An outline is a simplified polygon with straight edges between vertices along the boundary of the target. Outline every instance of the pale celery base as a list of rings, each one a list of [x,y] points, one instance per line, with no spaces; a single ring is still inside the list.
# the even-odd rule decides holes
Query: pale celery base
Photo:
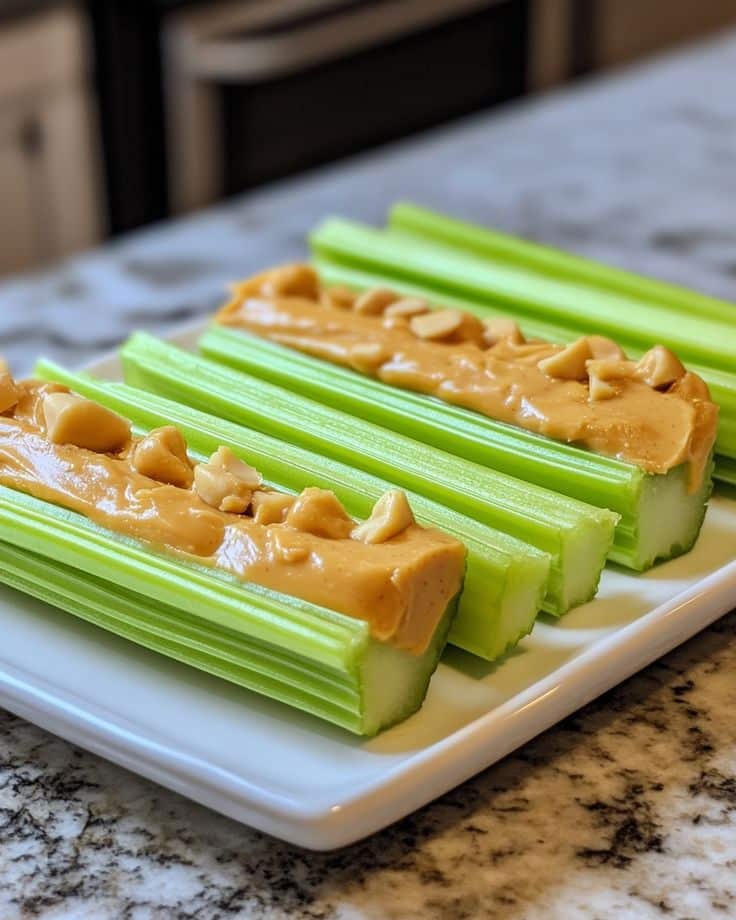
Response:
[[[704,518],[712,488],[711,470],[712,464],[708,465],[702,485],[696,492],[689,494],[687,490],[688,465],[684,464],[671,470],[665,475],[644,475],[638,499],[635,528],[627,535],[624,530],[618,535],[610,556],[612,560],[637,571],[644,571],[659,561],[664,561],[690,551],[697,538]]]
[[[436,668],[447,641],[457,605],[457,596],[450,603],[427,650],[422,655],[416,656],[388,644],[373,640],[369,643],[362,661],[359,684],[361,688],[362,714],[362,734],[370,736],[406,719],[420,708],[426,696],[430,679]]]
[[[530,633],[542,604],[543,589],[535,569],[530,570],[528,566],[514,566],[509,570],[502,594],[502,599],[494,616],[490,617],[480,605],[466,608],[466,615],[456,619],[450,632],[449,643],[489,661],[495,660],[510,650],[525,636]]]
[[[567,534],[560,553],[560,571],[565,573],[564,580],[553,573],[542,610],[555,616],[560,616],[571,609],[592,599],[597,592],[601,574],[607,558],[611,552],[614,534],[612,528],[604,526],[583,525],[577,527],[575,531]]]

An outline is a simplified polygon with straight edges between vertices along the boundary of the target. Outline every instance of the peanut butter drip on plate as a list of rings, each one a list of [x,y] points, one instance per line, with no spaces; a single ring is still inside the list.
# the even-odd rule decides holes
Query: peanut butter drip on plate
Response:
[[[13,405],[0,415],[0,483],[80,513],[101,526],[201,564],[217,567],[243,579],[369,622],[372,636],[418,655],[426,649],[449,602],[460,590],[466,557],[463,545],[444,533],[416,525],[402,493],[386,493],[367,522],[354,522],[331,491],[309,487],[296,497],[264,486],[260,473],[222,446],[207,460],[196,464],[188,455],[182,434],[171,425],[159,428],[140,439],[131,435],[128,421],[56,384],[16,381]]]
[[[432,309],[422,298],[406,297],[383,288],[351,295],[343,288],[321,287],[316,273],[308,265],[290,265],[268,271],[235,286],[232,300],[217,313],[216,322],[242,329],[400,387],[425,393],[496,419],[636,465],[648,473],[663,474],[682,463],[689,463],[689,490],[696,491],[701,484],[715,440],[718,410],[701,378],[687,371],[672,352],[657,344],[637,362],[628,360],[616,343],[602,336],[585,336],[566,346],[525,338],[515,321],[502,317],[484,320],[458,309]]]

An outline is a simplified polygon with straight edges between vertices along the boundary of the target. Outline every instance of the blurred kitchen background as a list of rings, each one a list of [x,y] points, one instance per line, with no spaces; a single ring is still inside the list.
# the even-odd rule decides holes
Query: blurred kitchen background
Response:
[[[514,99],[645,56],[736,23],[736,0],[216,0],[90,0],[83,2],[0,0],[0,274],[27,270],[145,224],[202,207],[221,198]]]

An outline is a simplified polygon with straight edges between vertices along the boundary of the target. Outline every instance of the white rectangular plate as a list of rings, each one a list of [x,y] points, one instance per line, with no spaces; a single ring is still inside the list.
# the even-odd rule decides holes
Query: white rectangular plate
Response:
[[[720,495],[713,499],[701,537],[694,551],[638,577],[613,568],[605,571],[598,598],[557,621],[542,616],[531,635],[500,664],[491,665],[449,648],[432,682],[426,703],[417,715],[370,741],[362,741],[313,718],[156,655],[11,590],[0,587],[0,705],[69,740],[229,816],[274,835],[312,849],[328,849],[348,844],[380,829],[457,785],[696,633],[736,605],[736,500]],[[90,368],[103,376],[116,376],[118,364],[112,359]],[[192,341],[192,331],[176,338],[184,344]]]

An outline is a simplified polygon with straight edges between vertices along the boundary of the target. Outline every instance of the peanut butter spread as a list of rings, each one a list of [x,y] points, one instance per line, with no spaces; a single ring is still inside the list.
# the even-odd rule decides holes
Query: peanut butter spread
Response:
[[[160,427],[143,438],[133,437],[127,420],[57,384],[12,381],[12,393],[0,415],[0,483],[78,512],[102,526],[203,564],[219,567],[241,578],[369,622],[373,637],[417,654],[424,652],[447,606],[461,588],[465,562],[464,546],[446,534],[416,525],[403,493],[389,492],[378,501],[371,518],[357,526],[331,491],[309,487],[296,497],[264,487],[259,473],[222,446],[206,463],[194,464],[188,456],[184,439],[175,426]]]
[[[422,392],[502,421],[636,465],[650,473],[660,474],[688,462],[690,491],[700,486],[715,440],[718,411],[703,380],[683,367],[677,356],[657,344],[637,362],[629,360],[614,341],[592,334],[566,346],[525,339],[515,321],[499,317],[482,321],[472,314],[453,309],[430,309],[426,301],[379,288],[356,294],[344,288],[323,288],[314,270],[306,265],[288,265],[263,273],[235,286],[233,298],[216,314],[217,323],[240,328],[400,387]]]

